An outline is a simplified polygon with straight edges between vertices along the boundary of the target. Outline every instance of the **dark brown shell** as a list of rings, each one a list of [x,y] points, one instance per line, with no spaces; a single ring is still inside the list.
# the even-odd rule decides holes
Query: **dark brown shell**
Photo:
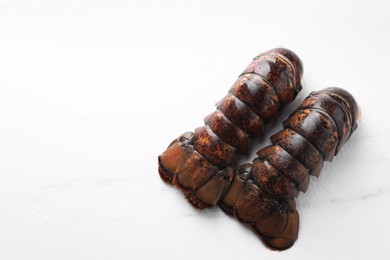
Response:
[[[292,102],[301,89],[301,79],[303,71],[302,63],[296,54],[287,49],[279,48],[258,55],[248,66],[239,77],[222,100],[217,103],[217,110],[204,118],[205,125],[198,128],[192,133],[186,133],[171,143],[165,152],[159,156],[159,172],[163,180],[174,184],[184,191],[191,204],[199,208],[210,207],[214,206],[226,192],[229,188],[234,174],[233,168],[236,166],[238,154],[247,154],[250,148],[250,138],[260,138],[264,132],[264,128],[266,124],[276,119],[282,109]]]
[[[331,161],[333,157],[341,148],[357,127],[356,118],[358,111],[357,103],[351,95],[343,89],[335,88],[328,88],[317,92],[312,92],[284,123],[284,129],[280,131],[271,137],[272,145],[258,151],[258,157],[253,160],[252,164],[245,164],[238,169],[230,189],[219,203],[221,208],[230,215],[234,215],[242,222],[250,226],[261,239],[272,249],[283,250],[292,246],[297,239],[299,226],[299,216],[295,206],[294,198],[298,197],[299,191],[305,192],[309,183],[309,175],[318,176],[323,166],[323,161]]]

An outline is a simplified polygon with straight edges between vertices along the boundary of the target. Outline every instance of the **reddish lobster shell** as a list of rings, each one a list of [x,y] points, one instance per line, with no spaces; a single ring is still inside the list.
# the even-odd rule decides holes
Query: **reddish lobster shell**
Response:
[[[204,118],[205,125],[195,129],[194,133],[190,132],[184,133],[172,142],[166,150],[158,157],[159,165],[159,173],[163,180],[174,184],[183,191],[191,204],[200,209],[215,206],[218,202],[227,192],[234,177],[238,154],[247,154],[250,148],[250,138],[260,138],[264,131],[264,125],[275,119],[286,106],[292,102],[301,89],[301,79],[303,71],[303,66],[298,56],[291,51],[283,48],[270,50],[255,57],[233,85],[226,96],[216,104],[217,110]]]
[[[328,88],[317,92],[312,92],[284,123],[284,129],[280,131],[271,137],[272,145],[264,148],[257,152],[258,157],[253,160],[251,164],[247,164],[240,166],[232,181],[231,186],[219,203],[220,207],[228,214],[236,216],[239,221],[249,225],[262,240],[272,249],[283,250],[292,246],[297,239],[299,226],[299,218],[294,199],[299,195],[299,191],[305,192],[308,188],[310,175],[319,176],[324,161],[331,161],[350,137],[357,127],[356,119],[358,112],[358,106],[354,98],[345,90],[338,88]]]

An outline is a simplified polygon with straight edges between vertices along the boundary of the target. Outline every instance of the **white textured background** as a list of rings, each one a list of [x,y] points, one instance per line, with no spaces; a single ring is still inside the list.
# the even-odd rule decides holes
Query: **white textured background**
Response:
[[[239,1],[235,3],[203,1],[115,1],[111,0],[49,1],[0,0],[0,259],[252,259],[389,259],[390,210],[390,117],[389,113],[390,35],[389,1]],[[294,50],[304,62],[304,89],[289,110],[296,106],[311,91],[330,86],[339,86],[351,92],[363,108],[363,119],[357,131],[332,164],[326,163],[320,179],[312,179],[310,189],[297,200],[302,223],[299,238],[293,249],[283,252],[268,251],[251,232],[217,209],[200,212],[189,206],[181,193],[162,182],[157,173],[157,157],[176,136],[202,124],[203,117],[214,110],[214,104],[225,95],[233,82],[254,56],[261,52],[280,45]],[[280,128],[281,117],[275,124],[269,127],[267,137]],[[266,138],[253,151],[270,142]]]

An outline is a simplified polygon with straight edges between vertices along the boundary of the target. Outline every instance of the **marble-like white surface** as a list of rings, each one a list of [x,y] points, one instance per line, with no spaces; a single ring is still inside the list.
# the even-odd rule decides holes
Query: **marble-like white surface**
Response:
[[[0,259],[289,259],[389,259],[390,210],[390,118],[389,113],[390,26],[389,1],[239,1],[235,3],[203,1],[98,1],[0,0]],[[338,86],[350,90],[363,108],[363,117],[358,129],[344,148],[331,164],[327,162],[319,179],[312,179],[309,190],[298,198],[301,227],[298,241],[292,249],[282,252],[270,251],[248,230],[218,209],[200,212],[190,207],[180,192],[162,182],[157,173],[157,157],[176,136],[202,124],[203,117],[214,110],[214,103],[224,96],[238,75],[256,54],[279,45],[292,49],[302,58],[305,67],[304,88],[298,98],[274,125],[270,126],[266,138],[253,149],[253,153],[261,146],[268,144],[268,136],[281,128],[281,121],[309,92],[331,86]]]

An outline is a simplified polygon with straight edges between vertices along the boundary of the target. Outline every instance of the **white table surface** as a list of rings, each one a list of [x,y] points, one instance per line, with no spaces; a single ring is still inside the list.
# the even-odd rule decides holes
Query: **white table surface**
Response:
[[[390,30],[389,1],[238,1],[234,3],[203,1],[98,1],[0,0],[0,259],[268,259],[388,259],[390,252],[390,147],[390,90]],[[344,88],[353,94],[363,109],[363,117],[357,131],[334,161],[326,164],[319,179],[312,178],[309,190],[298,198],[301,225],[299,238],[294,247],[284,252],[268,251],[253,233],[218,209],[200,212],[192,208],[178,191],[162,182],[157,173],[157,157],[173,139],[183,132],[192,130],[203,123],[203,117],[213,111],[215,102],[222,98],[240,73],[256,54],[281,45],[295,51],[304,62],[303,90],[295,102],[268,130],[266,137],[252,152],[269,143],[268,136],[281,128],[281,122],[311,91],[334,85]]]

